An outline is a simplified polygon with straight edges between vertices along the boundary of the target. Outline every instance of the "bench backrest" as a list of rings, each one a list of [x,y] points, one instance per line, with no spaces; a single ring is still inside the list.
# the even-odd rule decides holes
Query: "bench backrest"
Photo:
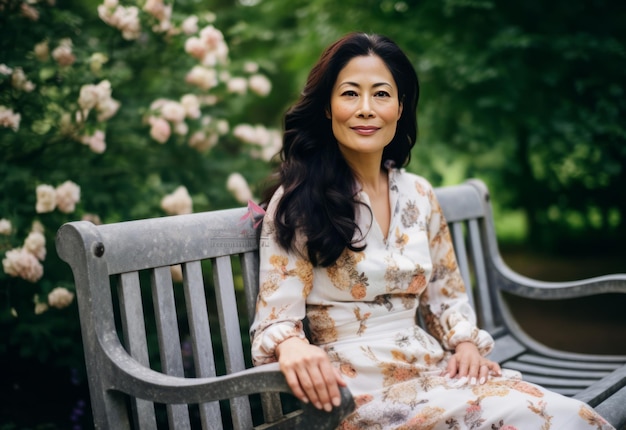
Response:
[[[130,381],[123,379],[114,362],[128,360],[128,354],[144,366],[165,374],[180,377],[208,377],[235,372],[250,367],[248,328],[253,317],[258,287],[258,232],[249,220],[242,222],[246,208],[233,209],[96,226],[84,221],[65,224],[58,232],[57,243],[58,254],[72,267],[76,284],[94,421],[115,428],[157,428],[157,422],[166,417],[170,428],[191,428],[191,423],[199,421],[204,428],[219,429],[225,421],[225,428],[248,429],[257,424],[257,404],[263,404],[265,420],[275,420],[282,412],[278,395],[237,398],[222,406],[217,402],[188,406],[181,393],[180,404],[172,403],[172,393],[167,391],[143,393]],[[452,233],[462,275],[469,286],[476,280],[473,297],[483,326],[492,331],[497,329],[498,320],[489,291],[484,261],[485,243],[484,222],[491,222],[486,191],[480,182],[436,189]],[[184,282],[173,282],[170,267],[181,264]],[[144,399],[133,396],[138,391]]]

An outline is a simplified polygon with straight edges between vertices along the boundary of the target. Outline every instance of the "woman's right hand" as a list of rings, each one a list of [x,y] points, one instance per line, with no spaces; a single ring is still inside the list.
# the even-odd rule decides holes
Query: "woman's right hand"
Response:
[[[278,344],[276,348],[276,353],[280,367],[293,394],[305,403],[311,402],[316,408],[325,410],[329,412],[341,403],[340,386],[346,386],[346,382],[341,376],[338,370],[331,363],[327,353],[321,348],[310,344],[305,340],[293,336]]]

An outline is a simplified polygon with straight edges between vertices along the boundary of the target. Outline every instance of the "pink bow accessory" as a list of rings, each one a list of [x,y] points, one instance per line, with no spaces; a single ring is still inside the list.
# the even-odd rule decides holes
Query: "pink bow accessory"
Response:
[[[265,210],[260,206],[251,200],[248,200],[247,211],[240,219],[242,222],[248,219],[251,220],[255,229],[260,225],[263,220],[263,216],[265,215]]]

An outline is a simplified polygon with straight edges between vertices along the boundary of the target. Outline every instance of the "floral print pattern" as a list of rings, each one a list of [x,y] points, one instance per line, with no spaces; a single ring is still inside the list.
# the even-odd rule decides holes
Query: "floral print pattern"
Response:
[[[482,385],[470,385],[443,375],[449,357],[460,342],[472,341],[484,356],[493,348],[493,340],[489,334],[476,326],[476,316],[470,305],[457,265],[448,227],[430,184],[423,178],[398,169],[389,169],[389,186],[391,217],[388,237],[384,237],[367,207],[357,207],[357,224],[366,233],[364,251],[356,252],[346,249],[335,264],[327,268],[314,268],[302,255],[284,251],[274,239],[273,215],[283,190],[278,190],[268,206],[261,233],[260,252],[260,287],[255,320],[251,328],[253,361],[256,365],[276,361],[275,350],[277,344],[293,336],[305,339],[305,320],[310,341],[326,350],[331,360],[345,377],[357,405],[356,411],[340,424],[340,429],[425,429],[450,430],[473,429],[498,430],[537,429],[608,430],[613,428],[585,404],[549,391],[522,380],[520,373],[504,369],[502,377],[493,377]],[[357,197],[368,206],[369,200],[367,194],[361,190]],[[417,324],[418,309],[425,328]],[[302,239],[298,236],[297,248],[304,249]]]

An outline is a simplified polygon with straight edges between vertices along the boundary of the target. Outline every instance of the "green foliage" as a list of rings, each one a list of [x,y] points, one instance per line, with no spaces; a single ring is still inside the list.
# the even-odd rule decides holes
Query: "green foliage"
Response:
[[[269,150],[261,157],[257,154],[267,146],[276,144],[270,120],[261,105],[272,85],[266,77],[271,71],[240,50],[230,33],[229,13],[208,12],[206,4],[192,1],[168,2],[108,2],[109,10],[96,1],[32,2],[13,0],[0,2],[0,175],[2,179],[0,206],[0,256],[4,265],[0,275],[0,329],[5,335],[0,350],[4,362],[50,362],[59,369],[83,368],[77,308],[72,298],[74,287],[70,268],[55,255],[54,234],[62,223],[80,219],[111,222],[244,205],[247,185],[239,182],[239,191],[226,189],[228,176],[239,171],[254,185],[269,173]],[[127,20],[126,34],[112,16],[115,9],[136,7],[136,20]],[[244,139],[236,133],[238,124],[259,125],[256,133]],[[189,39],[200,38],[207,28],[211,29],[201,42],[203,55],[188,48]],[[165,199],[182,186],[182,202],[167,206]],[[190,72],[199,66],[209,81],[190,81]],[[45,207],[38,189],[45,185],[54,203]],[[159,10],[147,10],[149,4],[166,6]],[[240,78],[235,89],[233,78]]]
[[[626,136],[623,72],[626,68],[626,41],[625,13],[616,1],[530,1],[510,3],[487,0],[429,0],[417,2],[385,0],[345,1],[274,0],[261,2],[249,11],[260,19],[245,27],[250,38],[262,32],[272,46],[272,54],[300,85],[322,48],[340,35],[350,31],[376,32],[388,35],[400,45],[414,62],[421,80],[420,121],[420,141],[414,152],[411,169],[428,177],[436,184],[449,182],[451,178],[477,176],[487,181],[498,201],[507,207],[526,212],[530,244],[544,248],[571,248],[568,237],[616,245],[626,238],[626,200],[617,198],[625,182]]]

